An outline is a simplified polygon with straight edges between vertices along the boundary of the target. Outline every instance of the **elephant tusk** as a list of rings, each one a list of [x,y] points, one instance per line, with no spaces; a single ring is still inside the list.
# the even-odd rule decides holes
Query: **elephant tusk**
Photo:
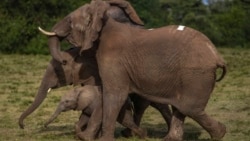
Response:
[[[38,27],[38,30],[44,34],[48,36],[55,36],[57,34],[54,32],[49,32],[44,30],[40,27]]]
[[[51,90],[51,89],[50,87],[47,91],[48,94]]]

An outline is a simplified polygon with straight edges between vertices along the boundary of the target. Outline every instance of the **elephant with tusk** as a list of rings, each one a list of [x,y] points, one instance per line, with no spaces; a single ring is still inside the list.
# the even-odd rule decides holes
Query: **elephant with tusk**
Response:
[[[94,50],[85,51],[81,56],[79,55],[80,51],[80,48],[73,47],[65,51],[61,51],[62,56],[68,61],[67,65],[63,65],[59,62],[52,58],[48,65],[37,93],[33,102],[21,115],[19,119],[19,124],[20,128],[24,128],[24,122],[23,124],[24,119],[36,110],[41,104],[47,96],[50,90],[62,87],[68,85],[92,85],[92,87],[97,86],[101,86],[101,81],[99,76],[97,62],[93,52]],[[135,119],[133,126],[134,129],[135,125],[139,126],[142,116],[146,108],[150,105],[157,109],[162,115],[168,125],[170,124],[171,114],[170,110],[167,105],[155,103],[149,101],[141,97],[135,96],[131,96],[131,101],[136,102],[134,105],[134,113],[130,119]],[[133,128],[128,128],[122,132],[123,136],[127,137],[132,136],[134,131],[129,130]],[[127,125],[125,121],[124,124],[129,126],[133,124],[128,124]],[[131,123],[133,121],[126,120]]]
[[[38,27],[39,31],[46,35],[50,37],[49,40],[49,45],[50,53],[53,54],[53,58],[47,68],[40,86],[34,101],[30,107],[24,112],[22,114],[19,119],[19,127],[24,128],[23,120],[35,110],[36,110],[39,105],[43,102],[47,95],[47,91],[51,88],[56,88],[61,87],[67,85],[73,84],[75,85],[84,83],[82,81],[86,82],[86,84],[90,84],[100,85],[99,75],[98,68],[95,57],[95,50],[91,49],[87,52],[83,53],[81,57],[79,55],[80,53],[79,48],[74,50],[60,51],[60,43],[59,45],[60,37],[60,33],[64,33],[64,31],[59,30],[55,30],[51,32],[43,30],[41,27]],[[134,9],[130,7],[126,10],[126,14],[118,5],[114,3],[107,12],[108,16],[119,22],[120,22],[139,28],[143,28],[143,22],[133,13]],[[63,21],[79,21],[74,23],[82,22],[85,24],[89,21],[90,16],[84,11],[89,9],[90,7],[88,3],[77,10],[76,9],[77,15],[73,14],[69,14]],[[80,24],[66,24],[69,25],[69,30],[72,28],[77,28],[84,27]],[[69,35],[74,39],[79,36],[75,32]],[[68,37],[68,41],[74,45],[79,45],[74,41],[69,39]],[[78,19],[77,14],[79,17],[82,13],[83,18],[87,18],[84,20]],[[57,24],[57,26],[62,26],[66,27],[63,22]],[[134,17],[132,21],[130,17]],[[89,68],[84,70],[84,67]],[[123,7],[127,7],[124,4]]]
[[[141,22],[130,4],[126,1],[122,0],[109,0],[105,1],[99,0],[92,0],[89,5],[85,5],[74,11],[56,24],[51,30],[57,34],[49,37],[49,46],[52,51],[51,55],[60,62],[63,62],[63,56],[57,56],[57,53],[60,49],[60,40],[62,37],[77,47],[80,47],[82,53],[91,49],[96,48],[95,54],[97,61],[100,77],[102,81],[103,104],[102,135],[99,140],[104,141],[113,141],[114,137],[115,123],[122,105],[125,103],[129,93],[134,92],[144,98],[159,103],[173,105],[173,116],[171,120],[170,129],[164,140],[182,140],[183,132],[183,124],[186,116],[190,117],[203,127],[210,135],[212,139],[222,139],[226,132],[226,126],[205,113],[205,109],[216,82],[223,79],[226,73],[226,63],[219,54],[214,45],[205,35],[198,31],[188,27],[174,25],[157,28],[153,30],[148,30],[134,27],[124,23],[119,22],[109,16],[108,12],[111,7],[115,5],[127,12],[130,20],[139,25]],[[81,139],[91,140],[88,135],[94,130],[98,128],[95,123],[101,119],[92,122],[84,132],[79,135]],[[222,74],[217,80],[216,73],[217,68],[223,69]]]
[[[82,42],[82,40],[87,35],[83,34],[82,34],[75,30],[71,30],[76,28],[78,29],[82,32],[89,28],[94,28],[98,30],[98,33],[101,29],[101,25],[100,27],[90,27],[90,23],[92,18],[93,18],[89,12],[87,11],[91,11],[91,8],[96,8],[89,5],[91,4],[85,4],[67,16],[61,21],[55,25],[52,29],[52,31],[46,31],[39,27],[38,28],[42,33],[50,37],[48,42],[49,46],[50,52],[53,58],[65,65],[68,62],[64,58],[60,53],[60,45],[59,43],[61,39],[59,39],[68,36],[67,41],[71,43],[73,45],[77,47],[81,47],[91,42]],[[121,4],[119,0],[110,0],[108,1],[104,1],[111,4],[112,5],[108,8],[106,12],[107,16],[113,19],[118,22],[124,23],[137,28],[143,28],[144,24],[141,20],[137,15],[134,9],[125,1]],[[92,39],[90,40],[96,40],[97,36]],[[92,47],[92,43],[90,46]],[[60,28],[57,27],[60,26]]]
[[[98,67],[94,56],[91,56],[95,53],[90,53],[95,50],[89,50],[89,52],[86,52],[83,56],[79,56],[80,49],[78,48],[71,48],[65,51],[61,51],[60,53],[68,63],[67,65],[63,65],[59,62],[52,58],[48,65],[44,74],[40,85],[34,100],[30,106],[23,112],[19,118],[19,124],[20,128],[24,128],[24,122],[23,124],[24,119],[36,110],[41,104],[47,96],[47,95],[50,90],[50,89],[54,89],[69,85],[101,85],[101,82],[98,71]]]

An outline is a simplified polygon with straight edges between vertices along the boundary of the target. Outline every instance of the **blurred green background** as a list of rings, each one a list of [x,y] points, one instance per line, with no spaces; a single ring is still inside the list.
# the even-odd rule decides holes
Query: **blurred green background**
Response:
[[[138,13],[141,18],[145,23],[147,28],[154,28],[166,25],[174,24],[178,24],[192,27],[204,33],[214,42],[217,47],[250,48],[250,0],[129,0]],[[50,30],[54,24],[75,9],[88,2],[91,0],[51,0],[47,1],[35,0],[2,0],[0,3],[0,53],[41,54],[48,54],[47,41],[46,37],[38,32],[37,27],[40,26],[45,29]]]

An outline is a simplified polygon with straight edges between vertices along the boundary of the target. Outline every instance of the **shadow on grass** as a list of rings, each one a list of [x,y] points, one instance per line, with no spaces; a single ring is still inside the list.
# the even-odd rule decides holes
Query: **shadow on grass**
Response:
[[[156,124],[144,123],[143,126],[143,128],[147,130],[147,134],[148,138],[161,139],[162,139],[166,136],[168,131],[167,126],[166,124]],[[199,139],[199,138],[201,134],[201,130],[205,130],[202,128],[198,127],[195,125],[188,123],[187,122],[184,126],[184,133],[183,137],[184,141],[210,141],[210,139]],[[120,132],[124,129],[126,129],[123,127],[118,127],[116,128],[115,137],[118,138],[122,137],[121,133]]]
[[[75,134],[74,127],[71,125],[51,125],[47,127],[48,128],[43,127],[36,133],[40,133],[38,134],[44,133],[46,134],[51,132],[52,133],[57,135],[55,136],[74,136]],[[142,127],[143,128],[147,130],[147,132],[148,138],[159,139],[163,139],[167,134],[168,129],[166,124],[156,124],[144,123]],[[190,123],[186,123],[184,126],[184,133],[183,137],[184,141],[210,141],[210,139],[199,139],[199,138],[201,134],[201,130],[205,130],[200,127],[197,127],[197,126]],[[120,126],[118,127],[116,127],[115,136],[115,138],[123,138],[122,134],[121,136],[121,131],[126,128]]]
[[[74,127],[71,125],[62,125],[64,126],[60,125],[52,125],[48,126],[46,129],[46,127],[42,127],[37,133],[46,133],[51,132],[55,133],[53,132],[58,132],[57,136],[58,135],[71,135],[75,134]]]

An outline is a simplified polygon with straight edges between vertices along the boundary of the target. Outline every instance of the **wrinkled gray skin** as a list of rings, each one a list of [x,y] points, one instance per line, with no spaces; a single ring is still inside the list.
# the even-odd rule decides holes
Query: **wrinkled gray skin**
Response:
[[[95,0],[89,5],[79,8],[54,26],[52,30],[55,34],[49,38],[49,47],[59,51],[60,43],[59,39],[63,37],[73,44],[81,48],[82,52],[93,47],[93,41],[99,43],[96,54],[97,62],[102,83],[103,89],[103,106],[102,137],[98,140],[105,141],[110,141],[114,140],[114,132],[116,119],[121,108],[128,96],[128,93],[134,92],[145,98],[155,102],[172,105],[174,107],[172,120],[171,121],[170,130],[164,140],[182,140],[183,132],[183,125],[185,117],[188,116],[201,125],[210,135],[212,139],[221,139],[226,132],[226,126],[212,118],[205,112],[205,108],[212,92],[216,81],[216,68],[222,68],[223,72],[218,81],[222,79],[226,73],[226,69],[224,61],[210,40],[203,34],[193,29],[186,27],[182,30],[176,26],[168,26],[149,31],[148,30],[136,28],[123,23],[118,22],[108,16],[108,11],[112,3],[116,3],[127,12],[130,5],[124,1],[120,0],[113,0],[106,2],[99,0]],[[81,133],[80,138],[88,140],[92,139],[92,131],[98,128],[95,124],[89,125],[87,129]],[[134,22],[140,24],[136,14],[131,11],[127,13]],[[56,57],[56,52],[52,53],[52,57]],[[63,62],[63,56],[57,60]],[[74,18],[82,21],[80,22],[73,20]],[[80,24],[82,28],[78,28]],[[95,123],[101,120],[96,120]]]
[[[44,100],[47,96],[47,92],[50,88],[54,89],[68,85],[79,85],[77,84],[86,85],[95,85],[99,86],[101,84],[98,72],[98,67],[96,61],[95,56],[93,56],[93,50],[85,51],[82,56],[79,56],[80,48],[72,48],[66,51],[62,51],[61,53],[65,60],[67,60],[67,65],[63,65],[59,62],[54,59],[52,59],[47,67],[38,91],[33,103],[29,106],[27,110],[23,112],[19,119],[19,127],[24,128],[23,120],[29,115],[37,109],[38,107]],[[167,105],[154,103],[142,98],[143,97],[132,96],[131,99],[132,103],[134,101],[134,115],[135,124],[139,126],[141,118],[146,108],[150,105],[159,110],[168,125],[170,124],[171,116],[170,110],[167,107]],[[130,128],[128,128],[122,132],[124,136],[129,137],[133,134],[130,130]],[[127,124],[125,121],[123,124],[128,125],[124,127],[132,125],[128,123],[132,121],[127,120]],[[132,128],[135,128],[133,124]],[[138,132],[135,134],[139,134]],[[130,118],[129,116],[126,117]]]
[[[53,120],[57,118],[57,117],[61,112],[65,112],[71,110],[75,110],[82,111],[82,113],[78,121],[75,126],[76,133],[80,133],[82,130],[82,128],[86,128],[90,117],[91,117],[92,113],[98,109],[95,108],[99,108],[102,103],[102,96],[100,92],[100,87],[96,86],[86,85],[82,87],[75,88],[71,90],[63,96],[62,95],[61,100],[56,109],[54,113],[49,120],[45,123],[45,127],[47,127]],[[146,132],[139,128],[138,127],[133,121],[131,106],[133,105],[131,105],[128,100],[123,107],[118,117],[117,121],[124,126],[129,128],[130,129],[137,135],[141,138],[145,138],[146,136]]]

